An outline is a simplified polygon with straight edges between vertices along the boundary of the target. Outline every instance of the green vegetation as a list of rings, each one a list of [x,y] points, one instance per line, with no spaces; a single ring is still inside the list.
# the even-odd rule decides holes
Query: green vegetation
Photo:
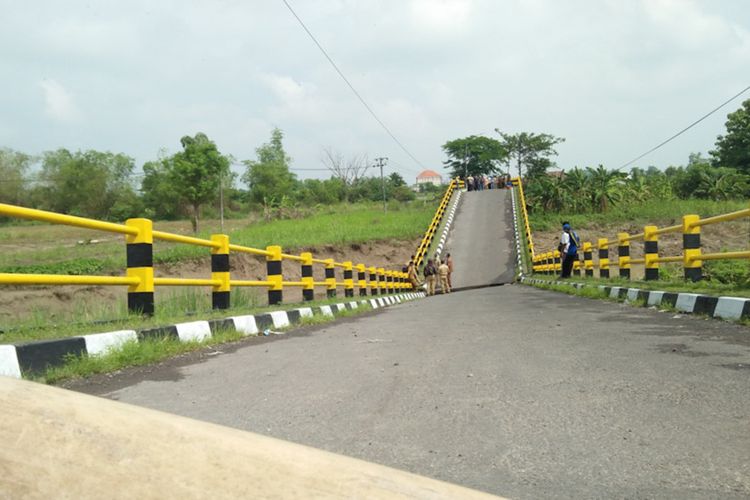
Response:
[[[435,201],[425,200],[406,204],[392,203],[385,214],[377,203],[368,203],[319,207],[312,216],[302,219],[288,219],[256,222],[229,232],[231,243],[262,249],[271,244],[281,245],[286,251],[325,245],[336,245],[360,243],[376,240],[409,240],[419,237],[428,225],[435,210]],[[0,226],[0,241],[12,240],[14,245],[26,247],[21,250],[5,250],[0,255],[0,272],[25,273],[84,274],[121,273],[125,267],[125,247],[123,238],[104,235],[113,240],[101,243],[63,246],[54,240],[44,239],[39,242],[40,226]],[[209,252],[206,248],[156,241],[154,247],[154,258],[156,265],[197,258],[208,258]],[[59,238],[64,238],[67,231],[81,234],[72,228],[47,226]],[[210,238],[210,230],[198,233],[199,237]],[[38,243],[49,243],[46,247]],[[155,229],[161,229],[157,222]]]
[[[101,373],[107,373],[129,367],[148,365],[176,356],[187,353],[213,347],[232,342],[247,341],[248,337],[233,330],[223,330],[215,333],[209,338],[202,341],[182,342],[171,337],[155,338],[150,338],[140,342],[127,342],[120,348],[100,356],[69,356],[64,365],[47,369],[43,374],[32,377],[37,381],[50,384],[72,379],[85,377]],[[313,326],[330,322],[339,317],[350,317],[370,310],[369,305],[361,305],[357,309],[338,312],[335,317],[320,315],[302,319],[297,326],[281,329],[287,331],[295,327]]]

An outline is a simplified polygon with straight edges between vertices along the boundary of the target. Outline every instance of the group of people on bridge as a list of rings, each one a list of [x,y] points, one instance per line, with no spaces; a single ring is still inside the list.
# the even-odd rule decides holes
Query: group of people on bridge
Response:
[[[439,283],[442,294],[450,293],[452,286],[451,277],[453,270],[453,260],[450,253],[447,253],[445,258],[441,259],[437,257],[428,259],[426,264],[422,272],[425,279],[425,283],[420,283],[414,255],[413,254],[404,271],[408,273],[408,278],[412,285],[415,289],[424,288],[429,296],[436,294],[436,285]]]
[[[481,191],[487,189],[500,189],[511,188],[512,186],[509,175],[502,175],[492,176],[480,175],[474,176],[470,175],[463,179],[468,191]]]

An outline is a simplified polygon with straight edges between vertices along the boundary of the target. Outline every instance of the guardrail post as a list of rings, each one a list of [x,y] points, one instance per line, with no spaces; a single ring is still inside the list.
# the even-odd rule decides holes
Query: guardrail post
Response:
[[[348,262],[344,262],[344,277],[345,293],[345,297],[354,297],[353,270],[353,265],[351,261],[346,261]]]
[[[336,296],[337,292],[336,287],[335,270],[334,259],[326,259],[325,276],[325,280],[327,287],[327,297],[331,298]]]
[[[378,285],[380,290],[380,294],[383,295],[387,294],[385,269],[383,268],[378,268],[377,273],[378,271]]]
[[[553,250],[555,251],[549,252],[549,274],[553,275],[559,272],[561,272],[562,268],[562,262],[561,253],[557,250]]]
[[[583,245],[584,262],[585,272],[585,276],[589,277],[593,277],[594,272],[593,271],[593,267],[592,246],[591,242],[584,242]]]
[[[269,305],[273,305],[281,303],[283,299],[282,257],[281,258],[282,248],[279,246],[269,246],[265,249],[270,254],[266,256],[267,264],[267,278],[270,283],[268,291],[268,299]]]
[[[218,248],[211,248],[211,279],[221,281],[221,284],[212,288],[212,309],[226,309],[230,308],[230,272],[229,249],[229,236],[224,234],[213,234],[210,239],[219,244]]]
[[[367,285],[365,277],[365,264],[358,264],[356,267],[358,274],[358,280],[359,296],[367,296]]]
[[[657,260],[658,258],[658,236],[656,232],[658,228],[655,226],[644,226],[644,240],[645,280],[659,280],[659,264]]]
[[[573,263],[573,274],[576,276],[580,277],[581,275],[581,263],[576,254],[576,257]]]
[[[392,294],[393,292],[393,271],[389,270],[388,269],[385,273],[386,286],[386,290],[388,294]]]
[[[368,270],[369,272],[369,278],[370,296],[374,296],[378,295],[379,287],[377,273],[377,269],[371,266]]]
[[[303,301],[310,301],[314,300],[314,282],[312,262],[312,253],[308,252],[304,252],[300,254],[301,260],[301,281],[304,285],[302,291]]]
[[[700,226],[694,224],[701,219],[698,215],[691,214],[683,216],[683,254],[684,278],[694,282],[702,280],[701,241],[701,235]]]
[[[627,233],[618,233],[618,260],[619,276],[623,278],[630,279],[630,245]]]
[[[126,221],[124,225],[138,229],[137,235],[126,235],[126,260],[127,264],[126,276],[139,278],[139,284],[128,286],[128,311],[149,316],[154,315],[154,283],[153,260],[153,228],[151,219],[133,218]]]
[[[600,238],[597,245],[598,247],[599,269],[599,278],[610,278],[609,269],[609,256],[608,247],[609,243],[607,238]]]

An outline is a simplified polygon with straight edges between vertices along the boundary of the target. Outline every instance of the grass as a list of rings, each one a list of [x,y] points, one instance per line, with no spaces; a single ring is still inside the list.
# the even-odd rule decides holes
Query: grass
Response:
[[[409,240],[423,233],[435,211],[435,202],[426,200],[403,204],[392,204],[386,214],[377,206],[369,203],[323,207],[313,216],[303,219],[280,220],[258,222],[233,220],[228,224],[231,243],[263,249],[269,245],[281,245],[286,251],[325,245],[337,245],[379,240]],[[125,266],[125,251],[124,238],[117,235],[65,227],[36,224],[30,225],[0,227],[0,272],[13,273],[86,274],[122,273]],[[154,263],[170,263],[209,256],[209,251],[205,248],[156,241],[154,247]],[[155,229],[181,234],[189,234],[187,222],[155,222]],[[205,222],[206,229],[197,236],[208,240],[212,232],[218,232],[217,221]],[[91,236],[102,239],[92,241]]]
[[[651,223],[664,226],[679,224],[685,214],[699,214],[702,218],[736,211],[748,208],[748,201],[738,200],[718,201],[714,200],[692,199],[685,200],[676,199],[667,201],[661,200],[649,200],[641,203],[625,204],[617,206],[604,213],[593,212],[576,214],[533,212],[529,214],[529,220],[532,231],[545,231],[558,229],[563,219],[569,221],[574,228],[584,228],[593,224],[604,225],[621,224],[625,226],[634,225],[640,227]]]

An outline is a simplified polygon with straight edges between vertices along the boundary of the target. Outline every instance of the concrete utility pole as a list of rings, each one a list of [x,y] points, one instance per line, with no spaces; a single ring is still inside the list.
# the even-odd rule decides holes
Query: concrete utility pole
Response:
[[[386,198],[386,193],[384,177],[383,170],[385,164],[389,159],[386,157],[380,157],[375,159],[376,163],[376,166],[380,168],[380,172],[382,188],[383,196],[383,205],[384,213],[388,212],[387,211]]]

